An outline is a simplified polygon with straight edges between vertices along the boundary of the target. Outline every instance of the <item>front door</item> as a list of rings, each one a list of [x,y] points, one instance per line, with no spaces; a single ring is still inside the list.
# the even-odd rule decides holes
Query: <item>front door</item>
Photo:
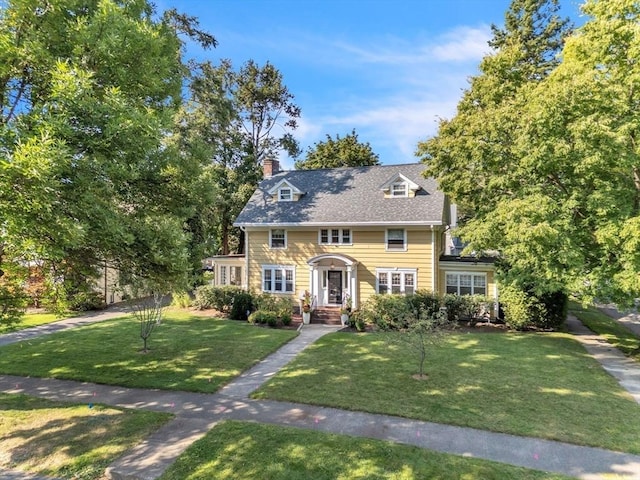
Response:
[[[342,272],[331,270],[327,272],[328,278],[328,304],[341,304],[342,300]]]

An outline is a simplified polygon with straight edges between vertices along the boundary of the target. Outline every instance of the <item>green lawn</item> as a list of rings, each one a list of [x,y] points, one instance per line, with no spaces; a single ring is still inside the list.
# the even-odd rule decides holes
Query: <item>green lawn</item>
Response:
[[[23,315],[20,323],[9,327],[0,327],[0,334],[19,330],[36,326],[50,323],[62,320],[63,319],[79,315],[79,313],[69,313],[61,316],[53,313],[28,313]]]
[[[335,480],[366,480],[479,479],[487,480],[520,479],[562,479],[567,477],[505,465],[488,461],[438,453],[413,447],[375,440],[358,438],[299,429],[230,421],[218,425],[202,439],[191,446],[165,473],[159,480],[255,480]]]
[[[258,398],[268,398],[402,416],[436,422],[602,447],[640,454],[640,407],[569,334],[489,333],[451,334],[444,344],[432,350],[426,369],[429,376],[427,380],[417,380],[411,377],[417,370],[417,357],[405,349],[386,343],[382,334],[335,333],[324,337],[306,350],[253,395]]]
[[[610,343],[627,355],[640,362],[640,338],[621,324],[596,308],[590,306],[586,308],[575,302],[570,302],[569,307],[570,313],[577,317],[587,327],[594,332],[604,337]]]
[[[169,414],[128,410],[98,405],[60,403],[23,395],[0,394],[0,467],[68,479],[85,480],[102,478],[105,468],[124,452],[136,445],[170,418]]]
[[[215,392],[220,387],[297,335],[296,331],[261,328],[240,322],[199,317],[182,311],[168,310],[163,320],[153,333],[149,342],[150,352],[145,354],[140,352],[143,343],[139,337],[139,324],[134,318],[124,318],[97,323],[0,348],[0,373],[16,375],[59,378],[133,387],[204,392]]]

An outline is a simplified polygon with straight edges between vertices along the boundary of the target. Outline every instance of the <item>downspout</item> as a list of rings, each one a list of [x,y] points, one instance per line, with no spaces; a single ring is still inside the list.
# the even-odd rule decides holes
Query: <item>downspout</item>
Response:
[[[246,290],[248,291],[249,289],[249,247],[248,249],[249,243],[249,235],[244,226],[240,226],[240,228],[245,234],[244,244],[245,258],[245,268],[243,274],[243,282]]]
[[[431,225],[431,235],[432,239],[431,243],[432,249],[432,290],[434,294],[438,293],[436,285],[436,246],[434,229],[434,225]]]

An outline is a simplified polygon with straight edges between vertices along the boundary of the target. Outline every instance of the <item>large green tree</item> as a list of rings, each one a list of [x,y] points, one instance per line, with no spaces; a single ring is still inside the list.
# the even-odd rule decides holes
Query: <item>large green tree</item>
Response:
[[[23,260],[35,259],[46,264],[45,271],[57,278],[72,278],[74,272],[88,274],[105,261],[129,273],[156,280],[176,279],[188,270],[188,235],[182,227],[193,206],[186,203],[181,195],[188,187],[188,167],[163,144],[181,99],[182,80],[186,71],[182,62],[180,32],[192,35],[199,33],[204,44],[212,45],[213,37],[198,31],[194,19],[170,12],[159,18],[146,0],[110,0],[41,2],[33,0],[10,0],[0,12],[0,253],[9,249]]]
[[[531,268],[519,270],[511,263],[512,258],[504,248],[508,232],[502,232],[501,241],[491,245],[479,240],[477,233],[495,220],[499,205],[511,203],[523,185],[522,179],[513,172],[520,159],[513,140],[518,136],[522,112],[528,101],[527,92],[547,77],[559,63],[557,56],[569,29],[567,21],[559,18],[557,0],[514,0],[505,16],[504,29],[493,26],[493,38],[489,43],[495,50],[481,61],[479,75],[471,79],[470,86],[459,103],[456,115],[451,120],[441,120],[437,136],[418,145],[418,153],[427,166],[427,174],[437,178],[441,187],[461,209],[458,234],[469,243],[469,249],[478,252],[494,249],[500,250],[506,262],[499,265],[503,283],[516,283],[519,287],[528,288],[533,283],[539,288],[551,291],[564,289],[564,285],[548,275],[538,278],[540,271],[547,271],[557,265],[560,252],[551,250],[546,255],[534,254],[527,258]],[[521,235],[525,243],[530,241],[531,229],[512,233],[516,237]]]
[[[313,147],[309,148],[304,159],[295,162],[295,168],[300,170],[305,169],[348,167],[379,165],[379,159],[378,155],[374,153],[369,143],[363,143],[358,140],[358,136],[354,128],[351,133],[342,138],[337,134],[335,140],[329,135],[326,136],[326,141],[320,142],[316,142]]]
[[[227,254],[233,251],[243,251],[243,233],[232,226],[234,220],[246,203],[262,177],[262,164],[265,158],[275,158],[282,152],[292,156],[299,155],[298,145],[291,133],[297,126],[300,109],[295,105],[293,96],[284,84],[281,73],[270,63],[261,66],[250,60],[236,71],[229,60],[223,60],[218,66],[209,62],[193,65],[189,88],[189,98],[181,112],[174,141],[182,155],[197,157],[199,162],[207,164],[206,170],[212,180],[211,191],[216,191],[216,201],[202,206],[193,222],[203,226],[202,234],[208,239],[207,253]]]
[[[585,299],[596,298],[627,304],[640,295],[640,221],[638,210],[640,195],[639,158],[637,144],[639,68],[636,59],[640,50],[639,5],[631,0],[608,2],[588,0],[582,8],[591,18],[567,40],[562,53],[562,62],[542,77],[525,83],[496,108],[484,111],[485,136],[478,127],[468,139],[463,123],[457,117],[441,129],[438,138],[420,145],[420,150],[433,173],[441,179],[443,187],[465,206],[470,217],[460,231],[476,251],[498,248],[510,269],[504,271],[505,281],[527,280],[540,292],[561,289],[583,295]],[[495,131],[510,132],[503,149],[496,141]],[[465,112],[469,125],[476,125],[478,117]],[[458,123],[457,131],[448,127]]]

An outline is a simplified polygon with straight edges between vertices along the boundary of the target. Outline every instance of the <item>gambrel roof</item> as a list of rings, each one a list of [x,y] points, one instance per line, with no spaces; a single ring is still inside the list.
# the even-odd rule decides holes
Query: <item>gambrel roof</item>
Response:
[[[233,225],[244,227],[269,226],[330,226],[403,225],[442,225],[448,221],[445,217],[447,206],[444,194],[437,189],[437,182],[431,178],[423,178],[422,173],[426,167],[422,164],[397,165],[309,170],[298,170],[278,173],[262,181]],[[302,191],[297,201],[277,202],[273,195],[274,188],[284,180]],[[380,188],[398,179],[406,179],[410,188],[415,190],[415,197],[391,197]]]

